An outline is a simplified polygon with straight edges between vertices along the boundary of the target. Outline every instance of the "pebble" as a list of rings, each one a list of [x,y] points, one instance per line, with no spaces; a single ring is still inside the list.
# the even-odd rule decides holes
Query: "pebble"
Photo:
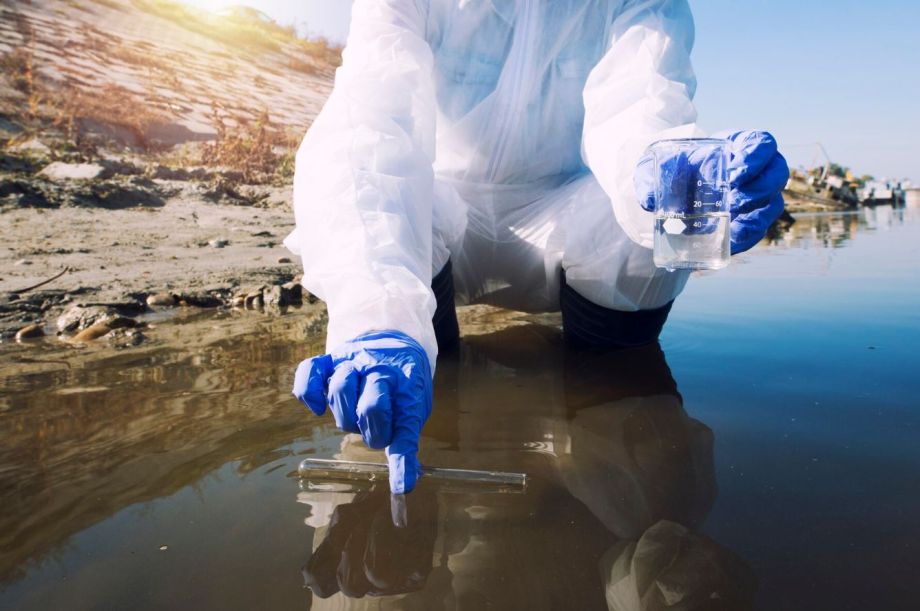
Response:
[[[244,307],[247,309],[260,309],[263,305],[263,299],[262,295],[264,287],[258,287],[249,289],[242,293]]]
[[[35,138],[29,140],[10,147],[7,149],[10,151],[22,153],[27,153],[43,155],[47,155],[51,153],[51,149],[39,140]]]
[[[15,262],[14,265],[19,266],[32,265],[32,261],[26,259],[22,259]]]
[[[45,335],[42,324],[31,324],[22,328],[16,333],[15,338],[16,341],[21,341],[25,339],[37,338]]]
[[[291,259],[287,257],[281,257],[277,259],[277,263],[282,264],[287,264],[292,263]]]
[[[215,239],[208,241],[208,245],[214,248],[223,248],[229,244],[229,241],[225,239]]]
[[[188,293],[183,293],[178,297],[179,305],[203,308],[219,307],[223,303],[220,298],[203,291],[202,292]]]
[[[72,341],[81,342],[85,342],[92,341],[107,334],[115,329],[133,327],[137,325],[136,321],[132,319],[124,317],[116,317],[105,321],[97,323],[83,330],[74,337]]]
[[[117,348],[126,348],[139,345],[146,340],[146,336],[138,330],[133,328],[126,329],[116,329],[106,334],[105,338],[114,343]]]
[[[162,292],[163,293],[151,294],[146,299],[147,306],[160,307],[171,307],[177,305],[177,300],[176,296],[170,293]]]
[[[281,285],[275,285],[265,289],[262,294],[263,303],[267,306],[273,306],[282,307],[290,305],[291,301],[290,291],[285,290]]]
[[[303,287],[299,282],[295,281],[291,281],[282,285],[282,288],[290,293],[292,303],[301,303],[303,298]]]
[[[76,305],[67,310],[57,318],[56,325],[59,332],[71,332],[81,330],[103,321],[111,317],[115,316],[115,310],[104,306],[89,306],[87,307]]]
[[[73,337],[73,341],[78,342],[85,342],[92,341],[107,334],[112,330],[105,321],[93,325],[81,331]]]

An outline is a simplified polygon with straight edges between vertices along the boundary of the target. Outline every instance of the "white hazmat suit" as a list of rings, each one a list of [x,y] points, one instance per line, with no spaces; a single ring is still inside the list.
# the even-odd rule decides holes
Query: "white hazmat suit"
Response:
[[[294,196],[296,227],[284,243],[304,260],[303,286],[326,302],[329,313],[327,344],[330,348],[370,330],[396,330],[413,337],[424,347],[434,369],[437,347],[431,320],[437,305],[429,284],[450,258],[459,303],[487,303],[525,311],[558,310],[561,269],[569,285],[585,298],[605,308],[628,311],[661,307],[678,296],[688,275],[654,268],[651,255],[653,220],[636,202],[633,172],[645,146],[660,138],[698,136],[693,99],[695,80],[690,61],[694,25],[686,0],[355,0],[349,37],[331,96],[307,134],[297,154]]]

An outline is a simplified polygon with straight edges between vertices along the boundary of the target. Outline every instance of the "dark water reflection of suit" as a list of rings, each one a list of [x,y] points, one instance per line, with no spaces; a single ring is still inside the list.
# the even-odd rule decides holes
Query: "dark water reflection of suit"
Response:
[[[736,555],[695,531],[706,517],[716,497],[712,430],[688,416],[659,345],[602,354],[566,351],[555,329],[531,324],[467,338],[458,353],[439,361],[435,414],[425,432],[423,461],[429,464],[483,468],[486,464],[532,474],[526,494],[447,493],[424,479],[399,510],[383,488],[361,491],[333,510],[328,524],[318,529],[315,549],[303,570],[314,595],[313,608],[442,608],[678,610],[750,608],[755,586],[751,572]],[[392,518],[401,509],[409,524],[397,529]]]

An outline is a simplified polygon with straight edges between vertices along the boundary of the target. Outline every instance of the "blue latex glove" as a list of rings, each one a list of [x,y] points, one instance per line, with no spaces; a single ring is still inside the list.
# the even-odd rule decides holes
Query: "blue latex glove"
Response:
[[[784,206],[782,191],[789,177],[789,170],[786,161],[778,151],[776,141],[771,134],[761,131],[725,131],[712,136],[730,141],[728,169],[730,187],[729,200],[731,216],[730,238],[732,255],[749,250],[763,238],[769,228],[783,212]],[[678,190],[697,174],[705,176],[709,173],[709,160],[705,156],[681,155],[674,159],[662,161],[663,188]],[[643,208],[649,211],[653,210],[656,179],[652,155],[646,154],[639,162],[634,179],[638,199]]]
[[[367,333],[336,348],[332,353],[307,359],[298,365],[292,393],[320,417],[329,405],[338,428],[348,432],[360,433],[368,447],[375,449],[386,448],[391,493],[399,494],[411,492],[420,474],[420,464],[417,457],[420,432],[432,409],[432,379],[429,361],[424,349],[408,335],[394,331]]]

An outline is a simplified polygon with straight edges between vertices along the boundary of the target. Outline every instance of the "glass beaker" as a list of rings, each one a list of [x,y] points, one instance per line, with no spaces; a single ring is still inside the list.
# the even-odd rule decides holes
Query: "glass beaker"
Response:
[[[728,198],[728,140],[708,138],[688,138],[657,141],[650,146],[654,161],[654,170],[656,178],[654,214],[655,222],[653,259],[656,266],[668,269],[710,270],[724,268],[730,261],[730,212]]]

